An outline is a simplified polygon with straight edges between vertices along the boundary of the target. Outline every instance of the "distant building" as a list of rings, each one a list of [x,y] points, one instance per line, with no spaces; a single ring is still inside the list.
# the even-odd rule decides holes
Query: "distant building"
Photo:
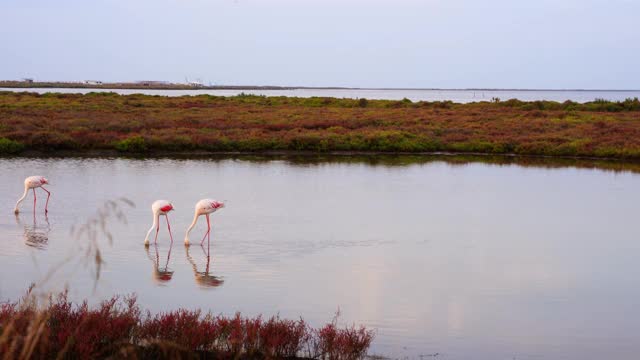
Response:
[[[187,78],[185,78],[185,81],[186,85],[193,87],[200,87],[204,86],[204,85],[200,79],[194,80],[196,81],[191,81]]]
[[[89,85],[102,85],[103,83],[102,81],[94,80],[86,80],[85,79],[84,84]]]
[[[34,81],[34,79],[32,78],[23,78],[22,81],[26,83],[33,83]]]

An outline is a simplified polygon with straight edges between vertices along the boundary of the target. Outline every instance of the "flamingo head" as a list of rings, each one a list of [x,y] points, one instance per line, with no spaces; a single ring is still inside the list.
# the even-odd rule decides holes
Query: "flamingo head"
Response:
[[[41,185],[49,184],[49,182],[45,177],[41,177],[40,180]]]

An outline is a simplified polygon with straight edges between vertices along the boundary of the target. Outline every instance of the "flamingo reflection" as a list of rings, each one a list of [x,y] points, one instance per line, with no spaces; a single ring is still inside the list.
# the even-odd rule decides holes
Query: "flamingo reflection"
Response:
[[[205,252],[204,246],[200,246],[206,258],[206,263],[205,272],[198,271],[196,263],[190,254],[190,247],[185,247],[186,252],[186,256],[188,260],[191,264],[193,269],[196,283],[202,287],[209,288],[221,286],[225,282],[221,278],[210,274],[210,253],[208,248]]]
[[[37,224],[35,212],[34,211],[32,224],[25,223],[23,224],[18,213],[15,214],[16,223],[20,226],[24,226],[23,237],[26,245],[34,248],[42,250],[46,249],[48,242],[48,238],[51,227],[47,216],[45,214],[45,219],[46,225],[39,225]]]
[[[170,281],[175,271],[170,270],[168,266],[169,264],[172,247],[174,243],[171,243],[168,251],[166,261],[163,267],[160,267],[160,257],[157,244],[154,244],[155,252],[155,259],[151,254],[148,246],[145,248],[148,258],[153,262],[154,266],[153,274],[153,278],[158,284],[163,285]]]

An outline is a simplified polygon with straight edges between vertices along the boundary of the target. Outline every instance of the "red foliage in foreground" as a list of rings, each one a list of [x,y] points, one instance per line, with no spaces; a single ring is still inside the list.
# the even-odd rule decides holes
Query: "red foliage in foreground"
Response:
[[[135,297],[115,297],[102,303],[93,310],[86,303],[72,304],[64,293],[49,299],[45,306],[40,306],[31,298],[25,298],[20,302],[0,303],[0,354],[9,359],[54,358],[103,358],[113,356],[135,358],[175,357],[193,356],[224,358],[293,358],[301,356],[318,359],[358,359],[364,356],[374,337],[373,331],[362,327],[337,328],[336,319],[319,329],[312,328],[302,320],[289,320],[276,317],[265,320],[261,317],[247,318],[238,313],[233,317],[202,315],[201,311],[181,309],[153,315],[149,312],[143,313],[137,304]]]

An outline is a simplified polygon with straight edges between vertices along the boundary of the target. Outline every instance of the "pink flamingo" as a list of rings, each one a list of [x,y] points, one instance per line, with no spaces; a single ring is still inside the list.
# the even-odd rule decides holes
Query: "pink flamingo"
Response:
[[[146,236],[144,242],[145,246],[149,246],[149,237],[151,233],[155,227],[156,233],[154,242],[157,243],[157,239],[159,230],[159,219],[160,215],[164,215],[166,219],[169,233],[170,234],[171,242],[173,242],[170,225],[168,217],[168,213],[174,209],[173,205],[169,201],[165,200],[156,200],[152,205],[152,210],[154,218],[153,223]]]
[[[204,236],[201,242],[201,246],[204,242],[205,238],[207,238],[210,244],[210,234],[211,228],[209,215],[214,212],[224,207],[224,203],[211,199],[201,199],[195,206],[195,213],[193,221],[186,233],[184,242],[186,246],[190,245],[189,238],[189,234],[190,232],[196,224],[199,216],[205,215],[207,220],[207,231]]]
[[[36,201],[36,194],[35,189],[40,188],[48,194],[47,199],[45,206],[45,214],[48,213],[48,204],[50,196],[50,192],[42,186],[46,184],[49,184],[48,180],[42,176],[29,176],[24,181],[24,188],[25,188],[23,196],[17,201],[14,211],[15,215],[19,213],[19,206],[26,197],[30,189],[33,190],[34,198],[34,211],[35,213]]]

